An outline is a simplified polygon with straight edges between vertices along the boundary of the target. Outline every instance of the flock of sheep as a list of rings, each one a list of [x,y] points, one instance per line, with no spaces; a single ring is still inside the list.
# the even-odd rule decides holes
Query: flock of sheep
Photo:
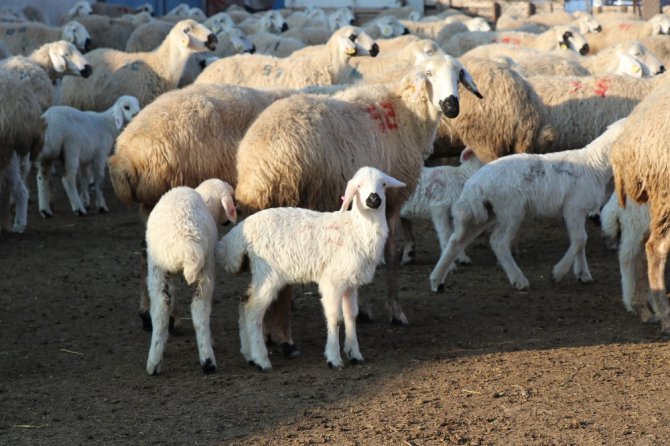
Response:
[[[209,325],[217,265],[228,273],[251,272],[251,284],[240,304],[239,326],[241,354],[260,370],[270,369],[265,336],[279,343],[285,356],[299,355],[290,333],[291,284],[317,282],[327,323],[326,359],[330,367],[340,368],[339,321],[345,328],[344,354],[352,364],[363,361],[356,336],[355,318],[371,314],[364,304],[359,311],[358,287],[372,281],[377,265],[385,263],[390,322],[408,324],[398,298],[398,269],[414,259],[413,218],[433,219],[442,253],[428,280],[433,291],[440,291],[456,262],[471,263],[465,249],[482,233],[489,233],[491,248],[513,287],[524,289],[530,285],[511,254],[526,216],[563,218],[571,245],[552,271],[557,282],[572,270],[579,282],[592,282],[585,253],[587,216],[600,213],[604,234],[618,241],[624,305],[646,322],[660,322],[663,334],[670,334],[670,307],[665,293],[664,268],[670,245],[670,209],[664,200],[670,192],[670,158],[663,148],[670,135],[670,85],[664,72],[670,56],[670,17],[660,13],[647,21],[622,13],[593,15],[561,12],[524,17],[503,15],[495,24],[449,9],[427,17],[407,7],[385,10],[359,28],[351,10],[275,10],[253,14],[235,6],[208,18],[200,9],[181,5],[162,17],[153,17],[150,5],[131,11],[116,4],[79,2],[56,24],[40,23],[39,11],[0,9],[0,215],[3,230],[24,232],[30,195],[27,182],[34,163],[39,213],[52,218],[50,191],[53,173],[58,172],[74,213],[108,212],[102,188],[107,170],[118,200],[137,208],[146,226],[146,258],[140,295],[140,317],[152,336],[146,371],[159,374],[169,330],[176,319],[175,280],[182,278],[195,289],[190,307],[202,369],[207,373],[217,370]],[[430,158],[461,157],[458,165],[425,166]],[[219,224],[238,223],[219,239]],[[405,246],[397,246],[401,227]]]

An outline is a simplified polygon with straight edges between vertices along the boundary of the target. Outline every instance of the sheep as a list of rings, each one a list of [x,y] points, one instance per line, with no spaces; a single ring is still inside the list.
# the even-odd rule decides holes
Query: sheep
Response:
[[[538,34],[546,31],[553,26],[560,24],[572,26],[576,27],[585,36],[589,33],[598,33],[602,31],[602,25],[597,18],[590,14],[584,14],[569,21],[559,20],[565,23],[555,23],[552,25],[534,20],[535,15],[529,17],[525,19],[501,16],[496,25],[496,30],[509,30],[536,33]]]
[[[646,266],[644,254],[644,245],[649,235],[649,206],[645,203],[636,203],[632,200],[627,200],[624,208],[619,207],[617,196],[614,192],[607,203],[601,211],[602,233],[611,240],[619,239],[618,248],[618,254],[621,278],[623,304],[628,311],[638,315],[643,323],[658,321],[648,305],[651,301],[651,292],[646,276]]]
[[[490,245],[513,287],[520,289],[529,288],[529,282],[513,259],[510,247],[526,215],[563,218],[570,238],[570,246],[561,260],[554,266],[552,277],[558,283],[572,267],[575,275],[580,282],[589,282],[593,280],[588,267],[585,251],[586,238],[585,220],[589,212],[598,211],[605,201],[605,189],[612,176],[609,154],[613,141],[622,133],[624,119],[610,125],[604,133],[582,149],[546,154],[518,154],[498,159],[484,166],[466,181],[461,196],[452,208],[454,230],[443,253],[430,275],[431,291],[436,292],[444,287],[445,276],[457,255],[461,252],[483,231],[491,228]]]
[[[552,149],[556,137],[555,130],[549,123],[548,114],[544,105],[528,81],[514,70],[502,64],[489,60],[469,57],[460,59],[465,67],[479,83],[484,99],[475,101],[471,95],[462,95],[462,111],[457,118],[440,120],[435,142],[435,155],[458,156],[464,146],[471,147],[482,162],[488,162],[499,157],[513,153],[543,153]]]
[[[318,27],[327,28],[328,26],[326,14],[321,8],[314,8],[309,11],[297,11],[286,18],[288,29],[294,29],[310,27]]]
[[[640,44],[660,60],[664,67],[668,66],[670,63],[670,40],[667,36],[657,35],[639,39]]]
[[[38,197],[40,213],[44,218],[54,216],[49,204],[50,196],[49,184],[52,162],[57,159],[63,159],[65,173],[62,182],[74,213],[81,216],[87,213],[78,192],[76,182],[80,167],[92,165],[97,208],[99,212],[109,212],[102,191],[102,184],[107,159],[113,147],[115,140],[124,124],[130,121],[141,109],[137,98],[124,95],[117,99],[113,106],[104,112],[81,111],[68,106],[53,106],[42,115],[48,124],[44,139],[44,145],[36,161]]]
[[[146,368],[149,375],[158,375],[161,371],[164,350],[167,342],[170,311],[174,303],[175,281],[176,275],[183,276],[188,285],[196,286],[191,302],[191,314],[196,335],[200,364],[205,374],[214,373],[217,366],[212,346],[210,326],[211,305],[215,282],[215,247],[218,237],[217,226],[228,221],[236,222],[237,215],[233,199],[233,188],[223,180],[209,178],[194,189],[183,186],[172,189],[160,198],[147,220],[146,235],[148,274],[146,279],[151,303],[151,315],[153,330]]]
[[[90,3],[85,0],[79,0],[68,10],[67,14],[60,19],[59,22],[61,24],[68,22],[70,20],[75,19],[79,17],[87,16],[93,14],[93,9]]]
[[[269,10],[259,16],[261,17],[252,16],[239,23],[238,27],[244,31],[248,35],[261,31],[281,33],[288,30],[289,28],[283,16],[277,10]]]
[[[128,39],[138,25],[129,20],[122,18],[112,18],[102,15],[90,15],[77,18],[77,21],[81,23],[90,33],[93,46],[89,49],[100,48],[108,48],[120,50],[125,50]]]
[[[651,301],[654,312],[661,322],[661,332],[665,335],[670,334],[670,308],[666,294],[664,276],[668,247],[668,221],[667,198],[668,194],[667,177],[668,160],[665,148],[669,135],[667,104],[670,99],[670,89],[667,82],[663,82],[630,112],[621,135],[612,147],[611,159],[616,192],[620,207],[626,206],[629,200],[634,203],[647,203],[649,214],[649,235],[645,244],[647,265],[648,283],[651,290]]]
[[[220,12],[210,17],[202,24],[206,27],[211,30],[215,34],[223,30],[229,29],[235,27],[235,23],[227,13],[223,12]]]
[[[17,55],[21,54],[26,55],[30,53],[44,44],[60,40],[65,40],[75,45],[80,51],[85,52],[92,48],[92,42],[89,34],[85,27],[76,21],[71,21],[60,27],[49,27],[45,25],[37,23],[4,23],[0,22],[0,33],[3,37],[2,40],[4,44],[11,53]]]
[[[251,35],[250,40],[253,44],[255,51],[259,54],[271,55],[277,57],[285,57],[290,55],[294,52],[305,47],[305,44],[299,39],[284,36],[284,34],[278,35],[265,32],[259,32]]]
[[[459,33],[450,38],[443,47],[446,53],[460,56],[475,47],[480,45],[499,42],[549,51],[556,49],[569,49],[585,56],[589,51],[589,46],[583,35],[574,27],[558,25],[541,34],[524,33],[512,31],[492,32],[475,32]]]
[[[127,53],[111,49],[96,49],[86,55],[93,68],[93,73],[86,83],[80,82],[71,77],[64,79],[62,89],[62,103],[78,109],[100,111],[108,109],[120,95],[128,94],[137,97],[143,107],[164,92],[176,88],[191,53],[215,49],[217,38],[204,26],[190,19],[187,19],[176,24],[160,46],[151,52]]]
[[[378,49],[375,43],[366,49],[356,38],[363,32],[357,27],[344,27],[334,33],[322,51],[312,52],[308,55],[300,54],[302,50],[295,53],[290,57],[280,58],[264,55],[237,55],[218,60],[206,67],[194,83],[228,83],[259,88],[301,88],[312,85],[330,85],[339,83],[341,79],[347,79],[352,69],[347,64],[348,58],[361,53],[376,56]]]
[[[172,23],[159,20],[156,20],[139,25],[135,28],[129,36],[126,42],[125,51],[128,52],[142,52],[151,51],[159,46],[174,27]],[[216,33],[213,29],[212,33]]]
[[[332,12],[328,17],[329,30],[330,28],[331,32],[346,26],[354,25],[356,19],[354,14],[351,8],[347,7],[341,7]]]
[[[249,212],[275,206],[300,206],[318,210],[329,210],[337,200],[339,190],[343,188],[342,179],[350,177],[360,165],[373,164],[406,183],[408,188],[389,196],[387,211],[391,229],[387,250],[388,306],[392,323],[407,324],[407,319],[398,303],[396,278],[400,260],[395,248],[395,233],[401,205],[413,191],[424,161],[432,151],[432,143],[441,113],[453,120],[460,112],[457,84],[462,83],[476,96],[481,96],[468,71],[450,55],[432,58],[400,80],[389,84],[374,84],[355,86],[329,96],[296,95],[277,101],[264,110],[247,131],[238,148],[237,159],[238,182],[236,192],[238,202]]]
[[[2,60],[12,56],[12,54],[5,45],[1,42],[0,43],[0,60]]]
[[[375,168],[363,167],[357,170],[347,185],[339,212],[320,212],[297,208],[284,208],[266,209],[248,217],[220,240],[216,246],[216,258],[227,272],[240,272],[244,260],[248,259],[252,280],[246,299],[240,305],[240,336],[241,352],[246,360],[262,371],[272,369],[262,335],[262,319],[268,306],[275,300],[280,289],[292,283],[318,282],[326,318],[328,335],[324,355],[330,368],[341,368],[343,363],[340,353],[338,320],[342,313],[345,327],[344,351],[352,365],[364,362],[357,341],[355,322],[358,310],[357,301],[359,287],[372,281],[376,268],[380,261],[389,232],[386,216],[386,189],[404,188],[405,184]],[[295,238],[296,229],[302,236]],[[352,211],[346,211],[351,203]]]
[[[589,34],[587,39],[590,47],[594,53],[596,53],[614,44],[623,42],[629,40],[638,40],[644,37],[670,33],[670,18],[662,14],[658,14],[646,21],[637,20],[625,21],[603,21],[603,32],[595,34]]]
[[[400,23],[405,26],[409,33],[416,35],[422,38],[429,38],[438,41],[438,36],[443,28],[454,23],[459,23],[467,32],[470,29],[463,22],[456,20],[439,19],[435,21],[419,21],[401,20]]]
[[[92,10],[94,14],[106,15],[112,17],[119,17],[125,14],[138,14],[144,12],[146,12],[151,15],[154,13],[154,9],[151,3],[145,3],[134,8],[130,8],[125,5],[103,2],[96,1],[91,4]]]
[[[412,231],[412,220],[420,218],[431,218],[439,240],[441,251],[444,250],[452,232],[451,221],[451,207],[459,197],[465,182],[476,171],[484,165],[477,157],[472,148],[467,148],[460,154],[460,166],[446,166],[426,167],[422,168],[420,178],[415,190],[402,207],[400,213],[403,232],[404,245],[401,264],[407,264],[414,260],[415,250],[415,241]],[[462,251],[455,259],[460,263],[471,264],[471,259]]]
[[[396,37],[410,33],[409,29],[394,17],[392,16],[382,16],[366,23],[362,28],[370,36],[375,39]]]
[[[163,16],[161,19],[162,20],[173,24],[185,19],[191,19],[197,22],[202,23],[206,21],[207,17],[203,10],[197,7],[191,7],[186,3],[181,3],[175,7]]]
[[[390,15],[398,19],[404,19],[413,21],[417,21],[421,20],[423,16],[423,12],[417,10],[409,6],[402,7],[386,8],[378,12],[377,17],[381,17],[385,16]]]

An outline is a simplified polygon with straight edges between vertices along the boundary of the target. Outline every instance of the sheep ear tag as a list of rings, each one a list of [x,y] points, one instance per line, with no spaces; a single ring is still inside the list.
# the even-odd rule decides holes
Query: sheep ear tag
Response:
[[[380,33],[381,33],[383,37],[391,37],[393,33],[392,27],[388,25],[382,25],[380,28]]]
[[[567,43],[566,45],[563,41],[559,42],[559,48],[565,50],[569,49],[568,48]]]

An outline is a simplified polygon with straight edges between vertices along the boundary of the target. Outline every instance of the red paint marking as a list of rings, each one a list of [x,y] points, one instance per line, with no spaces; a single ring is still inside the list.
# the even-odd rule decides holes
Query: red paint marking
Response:
[[[393,130],[398,128],[398,125],[396,121],[396,116],[393,103],[388,101],[380,102],[378,106],[374,104],[368,106],[365,111],[369,113],[371,119],[378,121],[379,129],[382,133],[388,130]]]
[[[398,127],[396,120],[396,116],[393,104],[394,103],[387,101],[379,103],[382,109],[383,109],[386,127],[390,130],[397,129]]]
[[[521,44],[521,40],[518,38],[508,36],[504,36],[502,39],[502,42],[505,43],[519,46]]]
[[[623,23],[618,25],[619,29],[626,31],[630,30],[630,29],[632,25],[630,24]]]
[[[378,121],[380,131],[383,132],[386,130],[384,122],[381,115],[375,106],[376,105],[370,105],[366,110],[370,115],[371,118]]]
[[[602,97],[604,97],[609,89],[610,87],[611,81],[607,79],[601,79],[596,82],[596,90],[594,90],[594,93]]]
[[[579,81],[571,81],[570,84],[573,88],[568,92],[571,94],[575,94],[582,89],[583,86],[581,82]]]

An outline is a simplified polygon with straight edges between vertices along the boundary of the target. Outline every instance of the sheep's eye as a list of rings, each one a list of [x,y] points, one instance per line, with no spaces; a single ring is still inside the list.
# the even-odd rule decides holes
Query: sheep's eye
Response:
[[[191,29],[187,27],[188,28],[184,28],[183,31],[184,33],[188,33],[192,30]]]
[[[431,55],[433,54],[433,51],[434,50],[430,49],[426,51],[426,54]]]
[[[428,70],[425,73],[425,74],[427,77],[431,77],[432,75],[432,71]]]
[[[563,39],[567,39],[573,36],[571,32],[570,31],[566,31],[568,32],[565,32],[563,36],[565,38]]]
[[[352,34],[349,36],[349,40],[353,42],[355,42],[357,38],[357,35],[356,34]]]
[[[383,183],[383,187],[386,187],[388,185],[385,183]]]
[[[127,105],[126,105],[123,107],[125,110],[129,110],[131,108]]]

